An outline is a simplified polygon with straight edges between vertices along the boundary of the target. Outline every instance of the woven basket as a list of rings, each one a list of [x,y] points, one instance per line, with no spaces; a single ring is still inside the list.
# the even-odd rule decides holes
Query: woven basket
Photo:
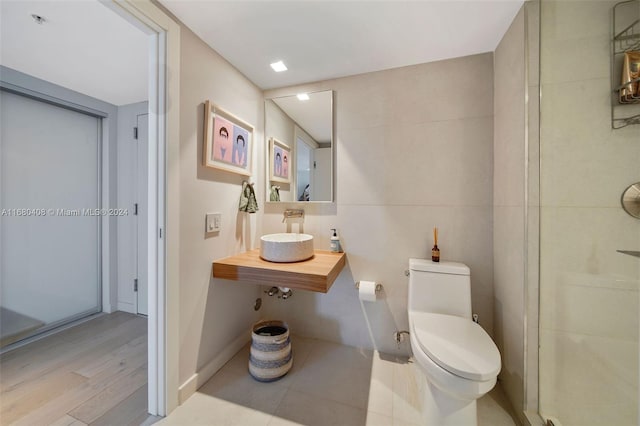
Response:
[[[249,371],[252,377],[257,380],[263,382],[268,382],[277,380],[284,376],[292,368],[293,360],[288,325],[282,321],[270,321],[261,321],[255,324],[252,329],[252,343],[250,351],[249,367]]]

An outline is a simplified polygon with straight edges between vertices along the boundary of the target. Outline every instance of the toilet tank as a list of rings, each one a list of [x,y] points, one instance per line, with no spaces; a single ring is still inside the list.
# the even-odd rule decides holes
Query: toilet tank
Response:
[[[409,287],[408,310],[412,311],[447,314],[471,318],[471,304],[470,271],[469,267],[461,263],[446,261],[436,262],[426,259],[410,259],[410,270]]]

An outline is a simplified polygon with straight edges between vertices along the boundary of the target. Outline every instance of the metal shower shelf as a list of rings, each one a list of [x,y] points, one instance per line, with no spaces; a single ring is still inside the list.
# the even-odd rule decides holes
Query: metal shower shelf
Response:
[[[621,31],[614,35],[613,39],[615,44],[615,53],[623,53],[630,50],[636,50],[640,48],[640,19],[637,19]],[[614,8],[618,6],[629,2],[624,2],[622,3],[618,3]],[[639,3],[635,0],[632,0],[631,3]],[[614,15],[614,26],[615,24],[615,13]]]
[[[621,83],[620,78],[622,71],[624,54],[633,51],[640,51],[640,0],[628,0],[616,4],[613,9],[612,45],[611,64],[611,123],[613,129],[619,129],[627,126],[640,124],[640,97],[634,97],[630,99],[621,100],[621,90],[635,83],[640,85],[640,77]]]

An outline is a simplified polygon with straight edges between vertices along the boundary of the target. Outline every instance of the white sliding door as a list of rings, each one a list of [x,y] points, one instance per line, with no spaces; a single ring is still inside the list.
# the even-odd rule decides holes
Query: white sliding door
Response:
[[[42,323],[44,328],[99,311],[101,306],[100,235],[100,185],[101,119],[6,91],[0,91],[1,136],[0,143],[0,259],[0,304],[4,315],[22,320],[29,319]],[[3,320],[3,341],[11,331]]]

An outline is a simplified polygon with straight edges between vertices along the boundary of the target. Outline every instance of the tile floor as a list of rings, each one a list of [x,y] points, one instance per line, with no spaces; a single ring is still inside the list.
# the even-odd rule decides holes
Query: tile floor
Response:
[[[164,425],[228,425],[253,426],[316,425],[320,426],[335,425],[389,426],[396,425],[416,426],[420,424],[420,382],[414,373],[416,366],[405,359],[394,358],[368,350],[363,350],[334,343],[293,336],[294,366],[284,378],[272,383],[261,383],[252,379],[247,370],[249,345],[245,346],[215,375],[181,406],[158,424]],[[511,426],[517,424],[512,417],[500,388],[496,388],[478,402],[479,426]]]

